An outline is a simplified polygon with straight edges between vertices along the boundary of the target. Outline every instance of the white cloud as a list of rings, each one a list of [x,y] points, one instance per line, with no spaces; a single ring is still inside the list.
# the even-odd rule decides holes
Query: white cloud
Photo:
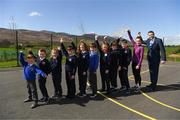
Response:
[[[166,36],[164,37],[164,41],[166,45],[180,45],[180,35],[175,35],[173,36]]]
[[[35,16],[41,16],[41,13],[37,12],[38,11],[33,11],[34,12],[30,12],[28,15],[32,17]]]

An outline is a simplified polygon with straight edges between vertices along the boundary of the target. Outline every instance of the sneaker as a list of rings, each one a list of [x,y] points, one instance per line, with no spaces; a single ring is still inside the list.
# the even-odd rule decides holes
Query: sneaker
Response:
[[[90,98],[94,98],[98,95],[96,94],[92,94],[91,96],[90,94]]]
[[[31,105],[31,109],[36,108],[38,105],[36,102]]]
[[[123,91],[127,89],[125,88],[127,87],[123,86],[119,89],[119,91]]]
[[[130,94],[130,89],[126,89],[126,94],[130,95],[128,94]]]
[[[24,103],[33,101],[33,99],[32,98],[28,98],[24,100]]]
[[[82,93],[78,93],[77,96],[81,98],[84,97]]]
[[[140,86],[137,86],[136,90],[135,88],[135,92],[140,92],[141,87]]]

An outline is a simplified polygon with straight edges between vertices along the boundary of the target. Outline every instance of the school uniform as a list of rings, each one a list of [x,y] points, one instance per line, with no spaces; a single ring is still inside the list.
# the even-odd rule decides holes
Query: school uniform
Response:
[[[100,71],[102,83],[102,89],[100,90],[104,91],[106,90],[108,94],[110,91],[110,53],[111,52],[105,53],[102,51],[98,41],[96,41],[96,44],[98,48],[100,55]]]
[[[119,48],[115,50],[111,50],[110,59],[110,79],[112,88],[116,88],[117,86],[117,75],[119,63],[121,60],[121,52]]]
[[[66,78],[67,90],[67,96],[65,97],[69,98],[73,98],[75,97],[76,89],[75,81],[75,77],[77,66],[77,57],[76,55],[72,55],[70,56],[66,50],[64,45],[62,44],[64,43],[61,43],[61,47],[64,54],[66,58],[65,69]],[[71,77],[74,76],[74,78]]]
[[[32,64],[28,64],[24,59],[24,54],[22,53],[20,53],[19,57],[20,63],[21,63],[23,67],[24,77],[27,83],[28,95],[29,95],[28,98],[30,100],[34,100],[35,102],[34,104],[36,105],[38,102],[38,96],[37,92],[36,81],[35,82],[36,78],[36,74],[40,74],[42,77],[46,78],[46,74],[39,69],[36,65]]]
[[[86,94],[86,90],[87,78],[87,72],[89,65],[89,53],[90,52],[87,51],[79,53],[78,58],[78,73],[79,83],[79,87],[80,93],[81,95]]]
[[[46,78],[45,78],[40,75],[38,75],[38,77],[39,87],[43,97],[39,100],[46,101],[50,98],[49,97],[46,87]],[[38,67],[47,75],[51,72],[51,68],[50,63],[46,58],[40,59],[42,58],[38,58],[37,61]]]
[[[90,87],[92,90],[92,96],[96,95],[97,93],[97,76],[96,72],[98,68],[99,58],[98,54],[97,53],[97,52],[90,51],[89,58],[89,79]]]
[[[62,88],[61,83],[62,79],[61,81],[62,77],[62,53],[59,49],[58,53],[59,53],[56,59],[51,58],[50,60],[50,64],[51,68],[52,78],[54,89],[54,93],[52,97],[61,97],[62,95]]]
[[[122,87],[126,87],[127,91],[130,87],[128,77],[128,67],[131,61],[132,57],[132,53],[130,48],[122,48],[122,60],[121,65],[120,63],[121,69],[119,71],[120,82]]]

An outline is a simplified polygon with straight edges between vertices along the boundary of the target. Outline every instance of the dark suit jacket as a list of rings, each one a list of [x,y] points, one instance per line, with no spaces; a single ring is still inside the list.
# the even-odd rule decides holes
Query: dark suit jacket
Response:
[[[145,41],[144,42],[147,46],[148,47],[148,51],[147,56],[148,61],[160,62],[160,59],[164,61],[166,61],[166,53],[165,48],[161,39],[155,37],[154,43],[153,43],[151,47],[150,42],[152,40],[148,39]]]

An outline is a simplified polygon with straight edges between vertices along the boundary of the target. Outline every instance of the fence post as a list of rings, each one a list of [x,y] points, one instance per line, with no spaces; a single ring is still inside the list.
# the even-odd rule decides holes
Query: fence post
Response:
[[[15,34],[16,38],[15,36],[16,40],[15,38],[16,41],[16,49],[17,61],[17,66],[19,66],[19,51],[18,38],[18,31],[16,29]]]
[[[53,47],[53,34],[51,33],[50,45],[51,51]]]

